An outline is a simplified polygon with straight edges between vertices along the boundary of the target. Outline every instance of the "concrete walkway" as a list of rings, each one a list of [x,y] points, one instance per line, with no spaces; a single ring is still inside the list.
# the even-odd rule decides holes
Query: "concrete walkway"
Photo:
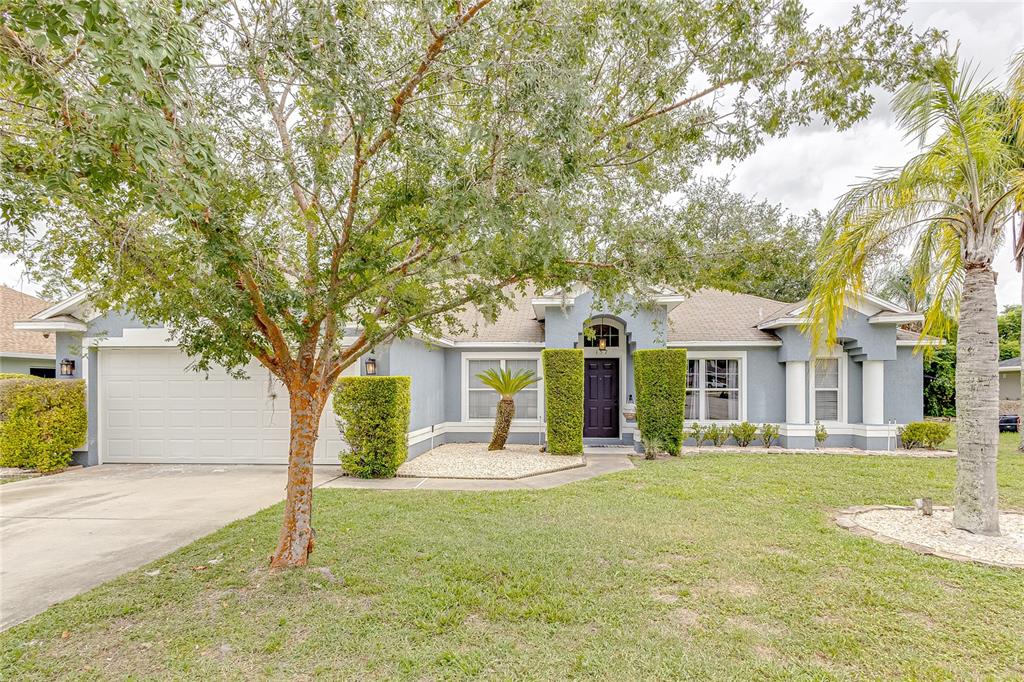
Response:
[[[380,490],[410,490],[490,491],[535,489],[548,489],[610,473],[631,469],[633,465],[626,454],[633,450],[620,448],[586,448],[584,456],[585,462],[584,466],[513,480],[458,479],[434,478],[416,478],[408,477],[388,479],[371,480],[348,477],[339,477],[323,483],[320,488],[375,489]]]

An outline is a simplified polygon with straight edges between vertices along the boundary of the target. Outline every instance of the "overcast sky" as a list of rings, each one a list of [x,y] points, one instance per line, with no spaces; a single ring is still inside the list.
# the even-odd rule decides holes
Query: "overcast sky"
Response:
[[[885,101],[881,101],[871,117],[844,133],[816,126],[795,130],[782,140],[771,140],[753,156],[733,166],[708,169],[710,174],[732,176],[735,190],[784,205],[790,211],[802,213],[816,208],[825,214],[851,183],[881,167],[900,165],[915,151],[914,144],[905,142],[894,127]],[[983,73],[987,72],[996,78],[1004,80],[1010,55],[1024,46],[1024,0],[926,2],[911,0],[906,18],[919,32],[930,26],[948,31],[951,44],[960,43],[960,55],[975,62]],[[999,276],[997,293],[1000,307],[1020,302],[1021,280],[1010,259],[1010,245],[1008,236],[994,264]],[[852,2],[828,0],[805,0],[815,23],[837,24],[849,14]],[[0,282],[30,293],[36,293],[39,287],[22,276],[20,267],[4,254],[0,254]]]

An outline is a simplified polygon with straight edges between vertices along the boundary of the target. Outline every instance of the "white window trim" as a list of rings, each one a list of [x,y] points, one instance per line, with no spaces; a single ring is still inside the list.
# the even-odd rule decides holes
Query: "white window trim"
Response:
[[[531,359],[537,361],[537,375],[540,380],[536,383],[538,394],[538,417],[534,419],[513,419],[512,424],[535,424],[542,423],[545,412],[544,407],[544,389],[543,368],[540,352],[515,351],[502,353],[492,352],[463,352],[461,359],[461,387],[460,391],[461,403],[461,422],[469,424],[493,423],[493,419],[469,419],[469,360],[516,360]]]
[[[821,423],[827,427],[831,425],[843,425],[848,423],[848,383],[847,379],[848,361],[848,354],[844,351],[834,349],[829,352],[819,354],[808,363],[809,404],[808,421],[812,424],[816,423],[816,388],[815,384],[816,374],[814,363],[816,359],[839,359],[839,385],[838,392],[839,408],[838,412],[839,416],[839,421],[822,421]]]
[[[699,411],[702,415],[696,420],[689,420],[691,423],[695,421],[702,424],[733,424],[747,421],[747,351],[732,351],[722,350],[720,351],[687,351],[687,360],[713,360],[717,359],[730,360],[738,360],[739,374],[739,420],[707,420],[703,414],[704,405],[699,403]],[[684,387],[684,391],[689,390]]]

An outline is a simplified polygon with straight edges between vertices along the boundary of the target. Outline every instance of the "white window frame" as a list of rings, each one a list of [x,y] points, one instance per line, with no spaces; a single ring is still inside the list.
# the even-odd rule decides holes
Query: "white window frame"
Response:
[[[501,361],[504,368],[504,360],[537,360],[537,374],[539,381],[535,384],[538,392],[538,415],[536,419],[513,419],[512,424],[535,424],[542,423],[545,412],[544,407],[544,389],[543,368],[540,352],[516,351],[518,352],[463,352],[461,359],[461,420],[465,423],[493,423],[493,419],[469,419],[469,360],[492,360]]]
[[[747,420],[747,351],[714,350],[702,351],[687,351],[687,360],[700,360],[698,367],[698,384],[704,376],[704,360],[737,360],[739,375],[739,420],[710,420],[706,418],[704,401],[699,400],[698,405],[699,416],[697,420],[689,419],[690,422],[696,421],[700,423],[715,424],[730,424],[739,423]],[[707,389],[699,386],[695,389],[699,394]],[[691,390],[684,387],[684,392]]]
[[[848,356],[846,352],[838,349],[833,349],[826,353],[819,354],[808,363],[809,403],[808,421],[813,424],[817,422],[816,415],[816,375],[815,362],[819,359],[838,359],[839,378],[838,395],[838,421],[822,421],[821,423],[826,425],[835,424],[848,424],[848,383],[847,379],[848,365]]]

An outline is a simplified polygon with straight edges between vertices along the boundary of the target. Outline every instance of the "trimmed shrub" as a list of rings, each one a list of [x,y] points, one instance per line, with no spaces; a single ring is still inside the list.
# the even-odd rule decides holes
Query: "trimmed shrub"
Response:
[[[691,424],[689,432],[690,437],[694,440],[697,447],[700,447],[707,439],[706,432],[706,428],[697,422]]]
[[[552,454],[561,455],[579,455],[583,453],[584,397],[584,358],[582,349],[546,349],[542,351],[545,398],[545,410],[547,414],[547,451]]]
[[[363,478],[389,478],[395,476],[398,468],[406,459],[408,454],[407,437],[410,414],[410,399],[411,378],[404,376],[353,376],[340,378],[333,395],[333,407],[340,429],[349,449],[341,453],[342,468],[351,475]]]
[[[679,455],[681,448],[684,424],[686,373],[687,368],[686,351],[682,349],[649,349],[634,351],[633,356],[636,391],[637,423],[644,444],[650,443],[672,455]]]
[[[730,429],[724,426],[716,424],[712,424],[706,428],[705,435],[706,439],[711,441],[714,445],[719,447],[723,446],[730,436]]]
[[[760,432],[760,436],[763,447],[770,448],[771,446],[780,435],[780,426],[776,424],[769,424],[767,423],[762,425]]]
[[[816,445],[819,447],[823,445],[826,441],[829,435],[827,430],[825,426],[820,422],[815,422],[815,434]]]
[[[0,373],[0,380],[13,379],[36,379],[42,377],[37,377],[32,375],[17,373]]]
[[[744,422],[732,425],[730,431],[737,445],[741,447],[747,447],[753,441],[757,434],[757,425],[745,421]]]
[[[916,447],[925,447],[929,449],[934,449],[943,443],[950,436],[951,428],[948,423],[919,421],[907,424],[900,432],[900,437],[904,447],[910,449]]]
[[[65,467],[71,462],[73,449],[84,444],[87,431],[87,416],[84,381],[78,380],[58,380],[19,375],[19,378],[0,380],[0,465],[35,469],[45,472],[58,470]]]

